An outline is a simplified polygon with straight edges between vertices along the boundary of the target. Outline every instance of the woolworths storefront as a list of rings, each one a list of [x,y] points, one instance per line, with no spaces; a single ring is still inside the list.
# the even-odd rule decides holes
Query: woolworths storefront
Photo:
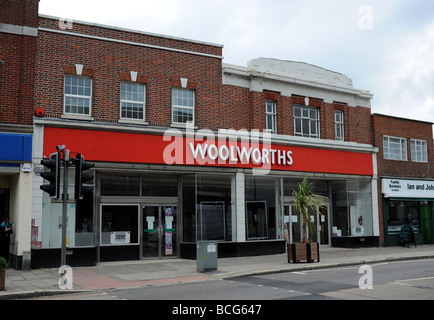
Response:
[[[382,178],[382,193],[383,223],[385,238],[385,244],[390,246],[399,245],[398,240],[400,231],[403,226],[408,225],[412,226],[415,232],[416,240],[418,244],[430,244],[434,243],[433,231],[434,221],[433,208],[434,210],[434,181],[424,180],[413,180],[393,178]]]
[[[46,122],[35,126],[40,142],[39,157],[47,156],[56,151],[56,145],[64,145],[73,152],[81,153],[87,161],[95,162],[94,191],[78,202],[70,201],[68,205],[67,245],[69,265],[92,265],[99,261],[166,258],[176,257],[195,258],[197,240],[210,240],[218,242],[219,257],[279,253],[283,253],[285,230],[292,241],[299,240],[301,224],[292,205],[292,191],[305,176],[309,177],[317,192],[329,198],[327,208],[310,212],[318,230],[308,236],[323,246],[378,245],[379,233],[377,198],[377,184],[374,167],[376,151],[372,146],[333,141],[310,140],[308,144],[302,138],[264,135],[260,133],[230,134],[226,132],[172,130],[136,129],[110,132],[106,126],[95,126],[91,129],[61,126]],[[50,199],[46,193],[40,192],[41,209],[33,211],[32,266],[58,265],[61,243],[61,202]],[[35,185],[42,184],[42,178],[35,176]],[[74,170],[70,170],[70,181],[74,181]],[[40,161],[35,155],[35,164]]]

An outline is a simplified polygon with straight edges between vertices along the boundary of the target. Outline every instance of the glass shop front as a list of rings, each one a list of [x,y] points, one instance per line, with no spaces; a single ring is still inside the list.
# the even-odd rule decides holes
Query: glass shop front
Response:
[[[120,142],[114,141],[109,148],[113,150],[95,150],[85,146],[93,140],[98,140],[99,131],[86,132],[88,139],[80,140],[80,130],[76,129],[65,144],[73,150],[80,150],[88,161],[94,161],[94,190],[79,201],[68,201],[67,245],[69,265],[92,265],[99,261],[175,258],[196,258],[196,241],[207,240],[219,242],[219,257],[281,253],[285,252],[285,235],[293,242],[300,240],[300,220],[294,210],[292,192],[306,175],[313,186],[315,192],[326,196],[329,202],[325,208],[311,212],[311,219],[317,226],[316,231],[308,237],[324,246],[346,245],[350,238],[378,239],[375,229],[377,221],[373,212],[372,187],[372,154],[328,150],[272,145],[268,153],[262,151],[260,159],[265,162],[265,155],[270,155],[271,168],[265,173],[255,171],[251,164],[243,165],[230,163],[218,164],[166,164],[152,157],[164,148],[147,147],[154,155],[148,153],[132,154],[119,157]],[[42,197],[42,214],[33,221],[37,232],[33,236],[32,262],[34,266],[52,261],[56,266],[61,245],[61,201],[54,201],[44,193]],[[58,128],[46,131],[43,154],[49,154],[58,141],[59,132],[66,129]],[[162,144],[162,137],[137,134],[136,140],[149,141],[156,138]],[[315,152],[324,153],[333,159],[317,164],[318,156]],[[358,166],[348,167],[348,158],[358,161]],[[202,150],[191,148],[193,155],[200,156]],[[71,168],[69,181],[74,181],[75,172]],[[271,160],[271,154],[276,155],[275,167]],[[69,190],[72,195],[75,186],[70,185]],[[232,150],[229,146],[221,150]],[[282,162],[286,153],[286,163]],[[277,163],[279,155],[282,163]]]

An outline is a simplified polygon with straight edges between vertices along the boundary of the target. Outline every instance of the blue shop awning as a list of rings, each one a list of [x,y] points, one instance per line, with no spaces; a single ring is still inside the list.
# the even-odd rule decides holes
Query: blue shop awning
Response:
[[[30,134],[0,133],[0,163],[7,163],[32,161],[32,135]]]

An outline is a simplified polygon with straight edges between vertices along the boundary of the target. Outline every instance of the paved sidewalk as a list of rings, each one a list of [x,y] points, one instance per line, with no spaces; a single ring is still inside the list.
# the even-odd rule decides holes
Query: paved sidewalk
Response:
[[[353,265],[369,264],[405,260],[434,258],[434,245],[425,245],[416,247],[364,248],[359,249],[329,248],[320,249],[320,263],[288,263],[286,254],[246,257],[226,258],[218,259],[218,267],[217,271],[202,273],[197,271],[196,260],[177,259],[106,262],[90,267],[73,267],[73,289],[60,289],[58,269],[36,269],[29,271],[23,271],[11,269],[6,270],[6,291],[0,291],[0,300],[60,294],[76,292],[152,286],[229,278],[238,276],[297,271]]]

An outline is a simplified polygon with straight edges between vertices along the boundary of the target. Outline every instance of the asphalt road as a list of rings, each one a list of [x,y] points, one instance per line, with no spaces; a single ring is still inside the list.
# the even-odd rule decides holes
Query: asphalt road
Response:
[[[241,277],[222,280],[212,280],[174,285],[117,290],[79,294],[72,294],[50,297],[34,298],[42,300],[163,300],[192,301],[196,300],[241,301],[275,300],[367,300],[371,299],[380,300],[434,300],[434,258],[425,260],[413,260],[378,264],[360,268],[360,266],[314,270],[302,272],[293,272]]]

